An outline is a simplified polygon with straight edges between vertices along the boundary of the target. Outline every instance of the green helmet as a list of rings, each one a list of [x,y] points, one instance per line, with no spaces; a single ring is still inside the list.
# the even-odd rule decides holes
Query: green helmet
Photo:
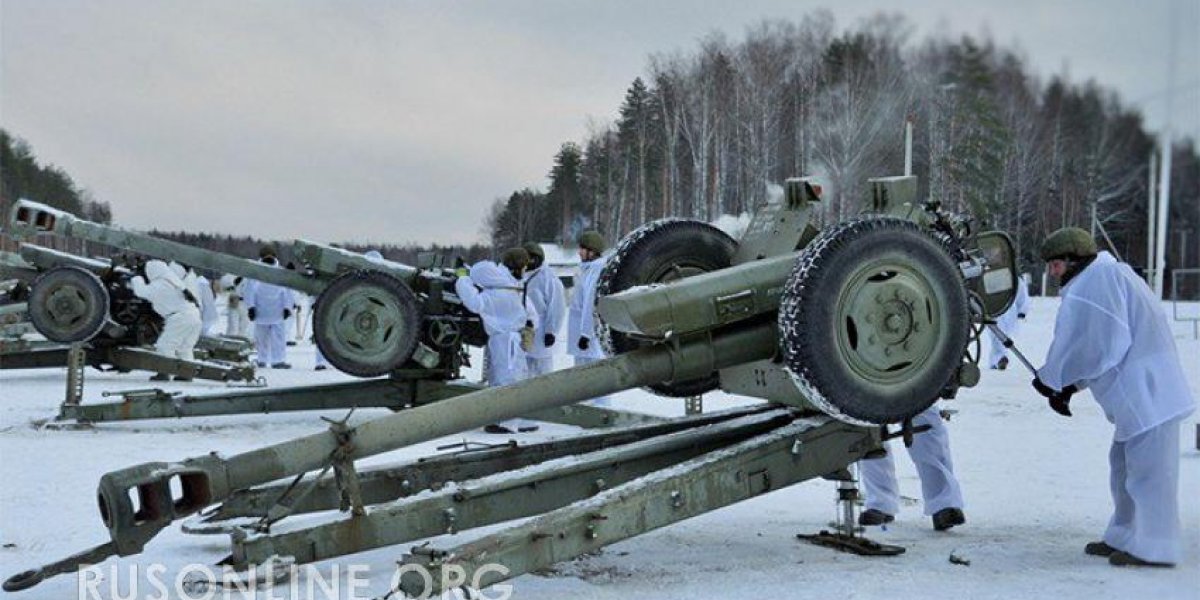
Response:
[[[531,258],[536,257],[540,258],[544,261],[545,254],[540,244],[533,242],[526,242],[522,247],[528,254]]]
[[[260,247],[259,254],[260,260],[269,256],[274,257],[278,256],[276,249],[271,245],[265,245]]]
[[[1085,258],[1094,257],[1097,253],[1097,246],[1091,235],[1086,231],[1077,227],[1066,227],[1058,230],[1049,235],[1042,244],[1040,250],[1041,257],[1045,261],[1068,258]]]
[[[592,230],[583,231],[579,236],[578,241],[579,246],[597,253],[603,253],[606,247],[605,241],[603,237],[598,231]]]
[[[522,248],[517,247],[506,250],[503,254],[501,260],[502,264],[511,271],[515,272],[525,268],[529,263],[529,254]]]

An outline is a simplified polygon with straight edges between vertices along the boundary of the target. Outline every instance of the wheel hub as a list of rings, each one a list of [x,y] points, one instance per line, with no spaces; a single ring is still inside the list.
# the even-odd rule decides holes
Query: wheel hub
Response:
[[[386,346],[394,336],[396,320],[387,316],[389,312],[397,313],[399,309],[383,298],[379,298],[367,291],[351,293],[340,299],[340,303],[344,306],[343,310],[335,311],[338,317],[333,325],[337,331],[337,337],[353,350],[362,353],[370,353]]]
[[[899,381],[921,367],[936,341],[932,307],[933,289],[919,272],[903,264],[870,265],[859,270],[850,279],[839,302],[842,328],[839,337],[840,352],[854,370],[862,376],[879,384]]]
[[[86,311],[86,300],[79,289],[68,286],[63,286],[54,291],[51,295],[48,308],[50,315],[56,322],[64,324],[73,323],[83,316]]]

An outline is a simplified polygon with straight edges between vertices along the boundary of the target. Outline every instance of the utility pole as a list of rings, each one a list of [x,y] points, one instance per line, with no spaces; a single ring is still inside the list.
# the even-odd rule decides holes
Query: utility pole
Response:
[[[1146,262],[1146,274],[1147,282],[1152,289],[1155,287],[1155,280],[1157,271],[1155,262],[1156,242],[1156,205],[1157,201],[1156,190],[1157,155],[1155,150],[1151,150],[1148,177],[1147,224],[1148,228]]]
[[[913,132],[913,125],[911,116],[905,120],[905,151],[904,176],[912,176],[912,154]]]
[[[1161,139],[1162,149],[1161,172],[1159,184],[1159,200],[1156,239],[1156,267],[1158,272],[1155,278],[1154,292],[1157,298],[1162,298],[1166,266],[1166,247],[1168,227],[1172,149],[1172,137],[1173,101],[1175,93],[1175,68],[1178,32],[1177,28],[1178,2],[1172,2],[1169,11],[1169,22],[1167,73],[1167,85],[1165,122]]]

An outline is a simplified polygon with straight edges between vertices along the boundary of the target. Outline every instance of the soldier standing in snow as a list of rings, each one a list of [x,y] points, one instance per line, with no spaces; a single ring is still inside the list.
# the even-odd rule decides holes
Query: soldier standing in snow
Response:
[[[1019,321],[1024,320],[1030,308],[1030,300],[1028,292],[1028,287],[1023,276],[1017,278],[1018,285],[1016,296],[1011,306],[997,320],[996,326],[1009,338],[1014,338],[1019,328]],[[1000,338],[989,331],[988,335],[990,339],[990,349],[989,365],[992,369],[1005,370],[1008,364],[1007,350]]]
[[[574,280],[574,290],[569,304],[568,325],[568,353],[574,357],[574,365],[579,366],[594,362],[605,357],[604,352],[595,336],[595,317],[594,313],[595,295],[600,275],[606,262],[602,258],[605,247],[605,241],[598,231],[590,230],[581,233],[578,239],[580,263],[579,271]],[[611,402],[608,395],[591,399],[590,404],[603,407],[609,406]]]
[[[283,287],[263,282],[249,280],[243,293],[250,320],[255,322],[255,344],[258,355],[258,367],[265,367],[269,364],[273,369],[290,369],[291,365],[286,362],[286,339],[285,322],[291,315],[292,307],[295,303],[292,291]],[[265,247],[260,251],[261,262],[271,265],[277,265],[278,261],[273,248]]]
[[[530,256],[530,263],[524,283],[527,298],[539,315],[539,319],[535,324],[535,332],[532,349],[526,353],[528,373],[530,377],[553,372],[553,358],[557,334],[564,320],[566,307],[564,285],[549,268],[544,266],[545,254],[540,245],[531,242],[522,246]]]
[[[1050,235],[1040,247],[1050,275],[1060,279],[1062,300],[1046,362],[1032,383],[1037,391],[1048,398],[1051,409],[1069,418],[1071,395],[1087,387],[1116,430],[1109,453],[1111,492],[1115,508],[1102,540],[1085,544],[1085,554],[1107,557],[1112,566],[1173,567],[1181,555],[1181,536],[1179,516],[1179,437],[1181,420],[1192,412],[1195,406],[1161,302],[1129,266],[1119,262],[1107,252],[1099,252],[1091,235],[1079,228],[1063,228]]]
[[[517,278],[512,275],[509,270],[491,261],[480,261],[471,267],[469,275],[457,278],[455,289],[464,306],[481,317],[488,339],[486,350],[490,358],[491,367],[488,382],[490,386],[503,386],[525,379],[524,352],[521,347],[521,331],[527,321],[536,320],[536,314],[522,297],[522,289]],[[538,427],[521,419],[512,419],[485,427],[485,432],[505,434],[520,431],[535,431]]]
[[[925,513],[930,516],[935,530],[943,531],[965,523],[964,502],[960,485],[955,475],[950,451],[948,430],[935,404],[913,418],[913,426],[929,425],[930,429],[916,435],[908,452],[916,468],[921,484]],[[894,444],[888,443],[886,456],[858,462],[866,500],[866,510],[859,515],[859,524],[868,526],[881,525],[892,521],[899,508],[899,489],[893,456]]]

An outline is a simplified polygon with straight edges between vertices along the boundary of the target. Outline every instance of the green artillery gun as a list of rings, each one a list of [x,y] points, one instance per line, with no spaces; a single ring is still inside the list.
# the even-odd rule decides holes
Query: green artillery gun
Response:
[[[135,296],[129,288],[130,269],[106,261],[82,257],[32,244],[23,244],[18,253],[0,252],[0,271],[13,278],[12,291],[19,291],[21,302],[0,308],[0,331],[0,369],[56,368],[66,366],[80,368],[85,364],[100,370],[144,370],[173,375],[227,382],[249,382],[255,379],[253,366],[248,362],[249,345],[239,340],[208,336],[201,337],[196,347],[196,360],[185,360],[162,356],[144,348],[153,344],[162,330],[162,320],[152,309],[149,302]],[[22,335],[30,330],[42,334],[47,340],[25,339]],[[77,346],[78,359],[72,359],[72,346]]]
[[[410,595],[441,591],[469,581],[485,586],[567,560],[624,539],[814,477],[849,480],[848,465],[879,451],[893,423],[911,440],[911,417],[978,380],[978,337],[983,324],[1010,305],[1016,285],[1012,243],[1004,233],[974,233],[970,220],[915,200],[915,177],[876,179],[864,215],[819,231],[813,221],[820,190],[806,179],[789,180],[784,195],[759,209],[740,241],[704,223],[676,220],[655,221],[629,234],[607,260],[600,282],[598,331],[611,357],[502,387],[479,390],[361,423],[333,422],[329,430],[233,456],[205,455],[178,462],[152,462],[108,473],[98,484],[99,513],[112,539],[96,548],[8,579],[4,589],[16,590],[113,555],[133,556],[170,523],[190,516],[185,532],[230,534],[233,550],[223,564],[242,569],[281,556],[303,563],[534,516],[452,548],[417,547],[402,558],[398,590]],[[473,449],[361,472],[354,463],[364,458],[496,422],[639,387],[664,396],[691,396],[716,388],[769,401],[721,412],[605,429],[554,441]],[[279,522],[294,514],[329,510],[346,513],[332,521],[272,531]]]
[[[27,241],[47,234],[99,244],[138,254],[274,284],[316,296],[314,339],[331,366],[366,380],[282,389],[241,389],[215,394],[192,395],[125,393],[120,402],[64,404],[58,418],[90,422],[369,407],[400,410],[479,390],[480,386],[461,381],[461,370],[468,360],[467,346],[482,346],[487,342],[479,317],[465,309],[452,291],[456,274],[440,257],[429,255],[417,267],[385,260],[374,260],[353,252],[303,240],[294,241],[290,251],[307,268],[294,271],[90,221],[29,200],[19,200],[9,214],[9,235]],[[22,257],[37,250],[39,263],[46,271],[32,286],[53,291],[72,300],[56,310],[55,318],[46,327],[57,327],[58,340],[88,339],[92,324],[104,322],[105,286],[81,272],[90,266],[60,262],[63,258],[29,243],[22,244]],[[530,418],[590,427],[650,422],[652,417],[585,405],[538,412]]]

